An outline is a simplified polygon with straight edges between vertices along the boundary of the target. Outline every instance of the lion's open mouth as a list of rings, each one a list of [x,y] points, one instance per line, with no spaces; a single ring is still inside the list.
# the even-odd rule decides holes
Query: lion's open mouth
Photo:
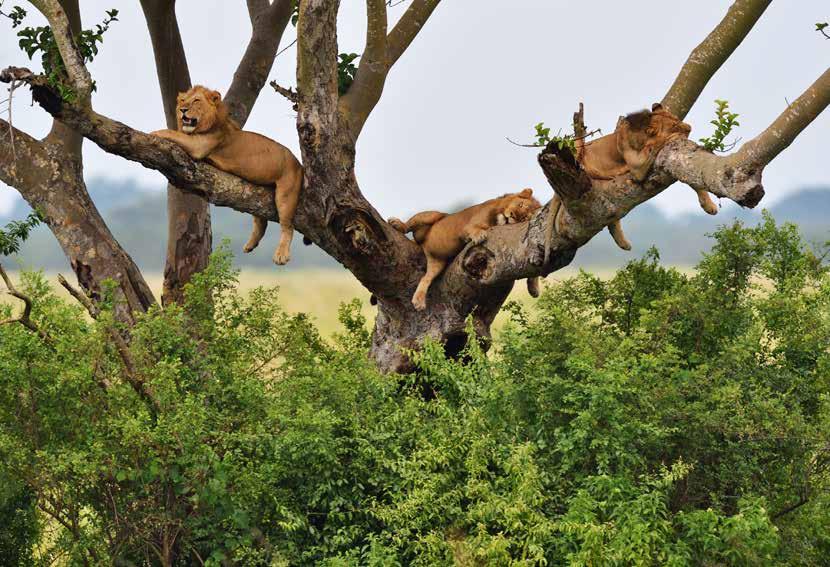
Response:
[[[187,133],[194,131],[198,121],[198,119],[189,117],[182,116],[182,130]]]

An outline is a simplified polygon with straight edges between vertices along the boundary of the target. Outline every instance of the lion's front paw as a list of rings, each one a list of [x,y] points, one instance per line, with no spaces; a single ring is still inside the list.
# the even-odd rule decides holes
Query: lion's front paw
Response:
[[[412,303],[414,307],[417,311],[423,311],[426,307],[426,293],[421,291],[416,291],[412,299]]]
[[[249,253],[255,249],[257,247],[258,243],[254,243],[248,242],[243,247],[243,252],[245,253]]]
[[[471,237],[470,242],[474,245],[479,245],[484,243],[487,239],[487,234],[485,230],[481,232],[477,233]]]

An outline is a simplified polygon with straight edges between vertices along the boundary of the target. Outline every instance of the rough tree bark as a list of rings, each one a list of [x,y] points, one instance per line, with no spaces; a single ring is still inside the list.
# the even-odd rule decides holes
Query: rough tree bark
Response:
[[[0,179],[8,185],[17,188],[30,206],[40,211],[70,262],[79,283],[90,297],[100,297],[103,282],[108,279],[116,282],[117,316],[123,322],[132,323],[134,311],[144,311],[156,301],[136,265],[115,239],[90,198],[83,179],[82,136],[56,119],[49,133],[41,142],[0,119],[0,132],[6,134],[0,144]],[[48,9],[65,11],[65,18],[74,33],[80,30],[81,23],[77,0],[63,0],[59,3],[50,3]],[[82,85],[79,94],[85,90]]]
[[[661,150],[648,177],[640,183],[626,175],[609,180],[593,180],[583,172],[570,154],[549,145],[539,156],[539,162],[561,203],[550,245],[551,254],[545,262],[546,231],[552,208],[549,202],[526,224],[492,228],[485,244],[466,247],[431,288],[426,311],[416,312],[409,301],[426,264],[420,248],[388,225],[361,193],[354,172],[357,138],[382,93],[388,73],[438,4],[438,0],[414,0],[395,27],[387,33],[386,2],[367,0],[367,44],[354,82],[346,95],[338,96],[336,18],[339,3],[333,0],[301,0],[298,29],[297,122],[306,180],[295,223],[299,230],[350,270],[379,300],[371,353],[382,370],[399,371],[412,368],[401,348],[416,348],[426,336],[443,342],[451,356],[466,343],[465,318],[472,317],[477,338],[487,341],[491,322],[517,279],[547,274],[569,263],[579,248],[611,222],[625,216],[630,210],[679,181],[747,206],[755,206],[763,195],[761,177],[764,166],[786,147],[830,102],[830,73],[829,69],[769,127],[733,154],[718,157],[687,140],[672,141]],[[27,77],[36,99],[50,114],[106,150],[162,172],[170,182],[183,190],[200,194],[213,203],[276,220],[272,192],[192,160],[177,146],[137,131],[94,112],[87,104],[61,102],[39,76]],[[682,70],[694,66],[692,78],[677,81],[666,96],[670,109],[682,115],[694,103],[706,82],[748,33],[768,2],[738,0],[710,38],[701,44]]]

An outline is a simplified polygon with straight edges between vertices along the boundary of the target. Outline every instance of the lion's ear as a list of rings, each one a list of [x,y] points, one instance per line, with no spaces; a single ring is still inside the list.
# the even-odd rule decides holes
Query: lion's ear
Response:
[[[661,103],[654,103],[652,106],[652,112],[655,112],[662,109],[663,108]]]
[[[221,94],[217,91],[210,91],[208,96],[209,96],[210,101],[214,103],[215,104],[219,103],[222,99]]]
[[[532,189],[530,188],[526,188],[517,194],[521,197],[527,198],[532,196]]]

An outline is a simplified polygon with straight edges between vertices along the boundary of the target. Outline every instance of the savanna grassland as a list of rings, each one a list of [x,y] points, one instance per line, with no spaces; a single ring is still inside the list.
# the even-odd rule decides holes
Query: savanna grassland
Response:
[[[239,292],[245,296],[258,287],[279,287],[278,300],[280,307],[288,313],[304,313],[309,315],[322,335],[329,336],[341,328],[338,318],[338,306],[355,298],[362,302],[362,313],[371,324],[377,310],[369,304],[370,295],[348,271],[339,269],[317,269],[283,270],[276,268],[244,268],[239,275]],[[534,301],[529,295],[523,281],[516,283],[510,299],[527,306]],[[550,283],[564,280],[577,274],[579,268],[567,268],[549,276],[546,281]],[[146,279],[156,295],[160,296],[162,285],[162,274],[152,272]],[[57,284],[57,273],[45,272],[45,278],[55,289],[60,297],[69,298],[68,293]],[[596,276],[605,279],[614,275],[614,269],[591,270]],[[503,313],[496,319],[495,330],[500,329],[507,317]],[[12,272],[11,276],[15,281],[19,280],[20,274]],[[15,301],[0,296],[0,302]]]

